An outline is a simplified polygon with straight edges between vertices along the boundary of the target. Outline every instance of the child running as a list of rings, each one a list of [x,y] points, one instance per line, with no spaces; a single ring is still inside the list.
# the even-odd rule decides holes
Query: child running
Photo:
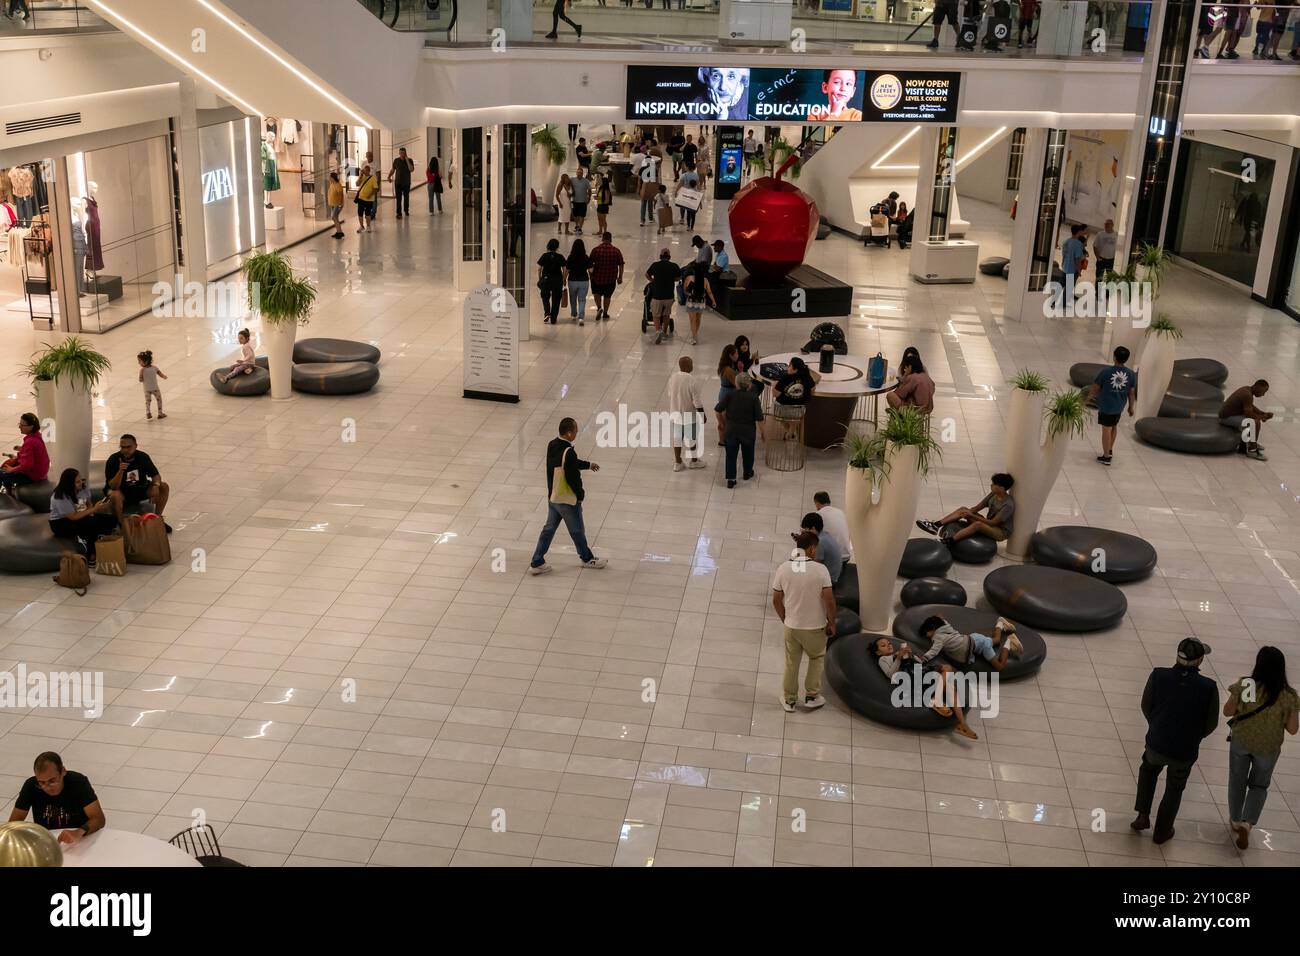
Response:
[[[159,378],[167,379],[166,375],[153,364],[153,355],[149,349],[138,353],[137,357],[140,365],[139,380],[143,385],[145,399],[147,420],[152,420],[153,416],[151,406],[153,398],[157,398],[159,420],[167,418],[163,410],[163,401],[158,382]]]

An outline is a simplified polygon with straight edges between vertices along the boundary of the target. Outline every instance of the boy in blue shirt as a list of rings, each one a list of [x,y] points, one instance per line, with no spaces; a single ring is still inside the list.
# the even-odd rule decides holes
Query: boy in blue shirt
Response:
[[[1133,416],[1136,393],[1137,373],[1125,365],[1130,356],[1130,350],[1120,345],[1114,352],[1115,365],[1102,369],[1088,389],[1088,401],[1095,400],[1098,410],[1098,421],[1102,428],[1102,454],[1095,459],[1108,467],[1112,462],[1113,448],[1117,434],[1119,420],[1126,407],[1129,416]]]

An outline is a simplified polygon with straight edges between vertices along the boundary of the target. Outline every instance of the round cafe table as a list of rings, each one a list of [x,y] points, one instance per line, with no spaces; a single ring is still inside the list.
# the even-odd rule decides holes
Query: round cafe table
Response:
[[[877,425],[879,396],[897,388],[897,382],[888,381],[878,389],[869,387],[867,379],[868,364],[871,356],[850,355],[835,356],[834,369],[829,373],[821,373],[808,405],[804,421],[804,445],[814,448],[829,448],[843,441],[855,416],[855,409],[861,401],[865,407],[862,418]],[[787,363],[795,356],[803,359],[811,371],[817,373],[820,355],[792,352],[762,355],[758,366],[768,363]],[[764,378],[772,386],[776,380]]]
[[[107,827],[84,838],[73,846],[62,845],[63,867],[201,867],[200,863],[187,853],[164,841],[141,834]],[[56,836],[62,831],[53,831]]]

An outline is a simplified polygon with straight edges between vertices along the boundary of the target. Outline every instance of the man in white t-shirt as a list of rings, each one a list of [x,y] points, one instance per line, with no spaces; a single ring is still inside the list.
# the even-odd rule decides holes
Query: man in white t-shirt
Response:
[[[840,509],[831,505],[831,499],[828,493],[823,490],[814,494],[814,504],[823,522],[825,532],[834,538],[839,545],[846,562],[851,560],[852,545],[845,513]]]
[[[681,472],[685,467],[702,468],[706,466],[702,460],[699,439],[705,416],[700,384],[693,376],[693,362],[689,356],[681,356],[678,363],[679,370],[671,375],[667,385],[668,401],[672,432],[672,447],[674,458],[674,472]],[[683,448],[687,463],[683,464]]]
[[[826,702],[820,693],[823,668],[828,638],[834,636],[836,607],[830,576],[825,566],[814,559],[819,543],[817,534],[802,531],[795,539],[796,550],[792,558],[779,566],[773,577],[773,606],[784,625],[785,663],[783,677],[782,707],[788,713],[795,711],[801,658],[806,654],[809,660],[804,682],[805,690],[804,707],[810,710],[820,708]]]

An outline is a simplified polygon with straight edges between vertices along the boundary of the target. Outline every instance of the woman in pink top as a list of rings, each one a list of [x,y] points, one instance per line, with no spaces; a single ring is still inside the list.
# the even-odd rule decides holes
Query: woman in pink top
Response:
[[[20,417],[19,428],[23,436],[22,446],[16,446],[17,456],[6,460],[0,467],[0,490],[11,494],[15,485],[46,481],[48,477],[50,460],[40,430],[40,422],[35,414],[25,413]]]
[[[890,408],[899,408],[905,406],[914,406],[922,413],[928,415],[933,411],[933,399],[936,385],[926,371],[919,355],[914,349],[910,349],[905,354],[899,369],[899,386],[885,397]]]

